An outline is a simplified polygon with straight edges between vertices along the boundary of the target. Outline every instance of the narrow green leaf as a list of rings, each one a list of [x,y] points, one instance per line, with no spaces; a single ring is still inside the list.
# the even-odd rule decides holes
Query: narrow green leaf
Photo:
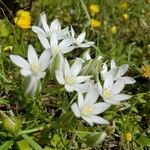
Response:
[[[9,150],[7,149],[11,148],[11,146],[12,146],[14,141],[7,141],[2,145],[0,146],[0,150]]]
[[[35,142],[32,138],[25,134],[22,134],[22,136],[32,147],[36,150],[43,150],[41,146]]]

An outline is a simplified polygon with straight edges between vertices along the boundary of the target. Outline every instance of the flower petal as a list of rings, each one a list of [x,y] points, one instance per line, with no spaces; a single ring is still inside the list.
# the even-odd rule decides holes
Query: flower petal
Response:
[[[114,78],[113,80],[113,75],[112,74],[108,74],[104,82],[104,89],[112,89]]]
[[[65,83],[62,71],[58,70],[56,70],[55,73],[57,81],[61,84],[64,85]]]
[[[78,103],[79,109],[81,109],[83,105],[84,100],[83,95],[82,93],[78,92]]]
[[[116,68],[116,64],[113,58],[111,61],[111,69],[112,69]]]
[[[90,87],[85,97],[84,105],[88,105],[89,106],[95,103],[97,100],[99,96],[99,94],[94,88]]]
[[[27,55],[29,63],[31,64],[35,62],[38,62],[38,57],[36,52],[32,45],[29,45],[28,48],[28,57]]]
[[[70,75],[70,67],[68,62],[66,58],[64,61],[64,73],[65,77],[68,75]]]
[[[73,92],[75,90],[73,86],[67,85],[65,85],[65,87],[66,91],[71,92]]]
[[[117,79],[123,75],[127,72],[129,66],[126,64],[121,66],[120,66],[116,75],[116,79]]]
[[[103,112],[108,109],[111,105],[107,103],[103,102],[98,102],[100,103],[96,103],[92,105],[92,111],[93,109],[92,114],[97,115],[95,114],[99,114]]]
[[[92,120],[87,117],[84,116],[80,116],[91,126],[93,126],[93,124]]]
[[[96,43],[94,42],[87,42],[85,43],[81,44],[78,46],[82,48],[86,48],[90,47]]]
[[[77,76],[76,79],[75,83],[81,83],[89,79],[90,79],[91,76]]]
[[[36,26],[32,26],[32,31],[36,33],[40,33],[44,35],[43,36],[47,37],[47,36],[44,31],[44,30]]]
[[[46,67],[48,67],[50,63],[50,59],[51,55],[49,50],[44,50],[39,58],[39,62],[41,67],[41,71],[45,71],[44,70],[48,68]]]
[[[76,117],[79,118],[81,116],[80,113],[79,109],[77,105],[77,103],[73,103],[71,106],[71,109]]]
[[[120,79],[116,81],[113,86],[112,93],[114,95],[120,93],[123,89],[125,85],[125,83],[123,79]]]
[[[47,14],[44,13],[40,14],[40,17],[42,26],[44,29],[47,35],[50,36],[49,33],[50,35],[50,30],[48,24],[47,25],[46,15]]]
[[[32,71],[24,69],[21,69],[20,71],[23,76],[28,76],[32,74]]]
[[[51,45],[51,48],[55,48],[58,47],[58,40],[57,35],[54,31],[51,35],[50,41]]]
[[[132,96],[131,95],[123,94],[117,94],[119,95],[115,95],[110,98],[112,102],[113,101],[117,101],[118,102],[126,100],[131,98]]]
[[[54,20],[53,20],[50,26],[50,30],[53,31],[61,30],[61,26],[59,21],[60,20],[56,19]]]
[[[23,58],[21,56],[15,55],[10,55],[10,58],[13,63],[18,66],[24,69],[30,70],[30,66],[28,62]]]
[[[122,78],[125,82],[125,84],[134,84],[136,82],[133,78],[126,76],[124,77],[120,77],[121,80]]]
[[[95,115],[93,115],[89,117],[90,121],[97,124],[109,124],[109,122],[103,118]]]
[[[71,69],[71,74],[76,77],[79,73],[81,71],[82,65],[82,59],[78,58],[76,58],[76,59],[73,65],[72,64],[70,71]]]
[[[81,33],[79,36],[78,36],[76,40],[78,44],[80,44],[84,41],[86,34],[86,32]]]
[[[48,40],[43,34],[39,33],[37,35],[42,45],[45,49],[50,49],[50,44]]]

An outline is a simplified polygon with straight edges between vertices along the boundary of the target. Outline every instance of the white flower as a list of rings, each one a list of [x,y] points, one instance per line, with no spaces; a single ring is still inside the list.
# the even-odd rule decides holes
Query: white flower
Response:
[[[98,82],[98,88],[100,96],[102,97],[105,102],[112,104],[119,104],[121,100],[122,101],[123,101],[131,98],[132,96],[125,94],[119,94],[123,89],[125,85],[125,84],[124,80],[120,79],[118,80],[114,83],[113,75],[111,74],[109,74],[106,78],[104,82],[103,88],[101,85],[99,81]]]
[[[75,36],[75,32],[73,28],[71,26],[71,34],[73,41],[76,45],[77,47],[86,48],[91,46],[94,45],[95,42],[84,42],[86,34],[86,32],[82,32],[76,39]]]
[[[23,76],[35,76],[39,78],[39,79],[44,78],[46,74],[45,70],[48,68],[50,61],[51,56],[49,51],[47,50],[43,51],[43,52],[38,59],[38,56],[35,50],[32,45],[29,45],[28,50],[28,56],[27,54],[28,61],[27,61],[23,58],[21,56],[15,55],[10,55],[10,58],[14,64],[15,64],[22,69],[20,71]]]
[[[98,102],[98,103],[96,102],[99,96],[98,92],[94,89],[90,88],[85,97],[84,99],[83,94],[79,93],[78,94],[78,101],[77,103],[73,103],[71,107],[71,108],[73,112],[77,118],[81,117],[83,119],[92,126],[93,126],[94,123],[99,124],[109,124],[109,122],[101,117],[97,115],[103,112],[110,107],[110,104],[103,102]]]
[[[67,53],[71,51],[76,47],[71,45],[73,44],[71,43],[73,43],[71,38],[69,37],[64,39],[59,43],[56,33],[51,34],[51,38],[49,43],[49,41],[43,34],[39,33],[37,34],[39,39],[41,43],[45,49],[49,49],[54,57],[59,53],[63,54]]]
[[[115,61],[113,60],[111,60],[111,68],[108,72],[108,69],[106,63],[104,63],[102,68],[101,75],[101,76],[104,81],[109,74],[113,74],[114,79],[115,81],[120,79],[124,80],[125,84],[132,84],[136,82],[134,79],[128,76],[123,76],[127,71],[129,66],[128,65],[128,64],[123,65],[119,67],[117,67]]]
[[[53,20],[50,25],[50,27],[47,23],[46,14],[43,12],[44,13],[40,14],[40,23],[42,27],[43,28],[41,28],[37,26],[32,26],[32,30],[36,33],[40,33],[44,35],[45,37],[50,38],[53,33],[56,33],[58,39],[62,39],[66,37],[68,33],[68,29],[70,28],[67,27],[63,29],[61,29],[61,27],[60,23],[58,19]]]
[[[59,83],[63,85],[65,85],[65,89],[69,92],[71,92],[75,90],[76,91],[85,92],[87,88],[87,85],[85,84],[81,84],[90,78],[90,76],[78,76],[79,72],[80,73],[82,66],[82,59],[78,58],[77,58],[71,67],[70,67],[68,62],[66,58],[64,61],[64,64],[62,70],[56,70],[56,78]]]

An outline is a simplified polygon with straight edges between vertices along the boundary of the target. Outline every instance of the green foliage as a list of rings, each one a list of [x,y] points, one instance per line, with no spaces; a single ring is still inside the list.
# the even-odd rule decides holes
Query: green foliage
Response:
[[[145,1],[138,0],[126,1],[129,5],[126,9],[121,7],[120,3],[125,1],[115,0],[82,0],[78,1],[68,0],[37,0],[32,2],[32,6],[30,10],[32,15],[32,24],[37,25],[39,21],[39,15],[42,11],[46,12],[49,24],[54,18],[58,18],[61,22],[63,27],[71,24],[78,34],[83,30],[87,33],[86,37],[88,40],[95,41],[95,46],[89,49],[91,54],[92,60],[88,60],[83,67],[82,74],[94,75],[95,79],[101,70],[101,63],[115,58],[118,65],[126,63],[130,66],[129,71],[127,75],[135,78],[136,82],[134,86],[127,86],[125,91],[133,96],[128,103],[124,103],[109,109],[108,111],[104,113],[104,117],[110,121],[110,124],[106,126],[96,126],[90,127],[84,122],[75,118],[71,112],[70,107],[73,102],[78,98],[74,93],[66,93],[62,87],[56,83],[54,76],[59,60],[57,55],[51,72],[47,72],[46,78],[41,82],[34,100],[29,92],[29,96],[24,96],[24,87],[20,84],[24,81],[15,65],[10,62],[9,54],[17,54],[26,57],[28,44],[33,44],[39,53],[43,50],[35,33],[32,32],[31,29],[25,30],[19,29],[14,25],[13,20],[9,20],[4,15],[0,20],[0,104],[0,108],[7,114],[7,120],[0,119],[0,150],[34,150],[83,149],[100,149],[104,150],[109,149],[118,149],[137,150],[150,149],[150,79],[142,77],[141,66],[144,64],[150,64],[150,4],[149,0]],[[86,50],[76,49],[72,54],[65,54],[67,58],[71,60],[82,55]],[[94,15],[90,12],[89,7],[93,3],[98,4],[101,8],[100,13]],[[92,28],[89,21],[92,17],[102,22],[100,28]],[[21,7],[27,6],[29,2],[16,0]],[[103,131],[107,133],[107,137],[101,141],[101,135]],[[125,136],[129,132],[132,136],[131,141],[128,141]],[[117,29],[116,33],[111,32],[110,28],[115,25]],[[126,20],[121,19],[123,14],[127,14],[129,18]],[[10,124],[14,122],[19,125],[14,127]],[[11,119],[11,112],[15,114]],[[102,60],[99,60],[100,56],[102,56]]]

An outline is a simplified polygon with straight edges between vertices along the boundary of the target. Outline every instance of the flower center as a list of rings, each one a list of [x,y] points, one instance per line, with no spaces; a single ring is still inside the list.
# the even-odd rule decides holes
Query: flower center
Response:
[[[35,62],[31,64],[32,71],[36,73],[40,72],[41,71],[41,67],[39,63],[40,62]]]
[[[69,75],[67,76],[66,76],[65,80],[67,84],[71,85],[72,84],[74,83],[75,79],[73,76]]]
[[[110,97],[112,93],[111,92],[110,90],[106,89],[105,89],[103,93],[103,97],[106,98]]]
[[[88,106],[84,106],[82,109],[82,113],[81,111],[82,115],[87,116],[89,116],[92,112],[92,108]]]

